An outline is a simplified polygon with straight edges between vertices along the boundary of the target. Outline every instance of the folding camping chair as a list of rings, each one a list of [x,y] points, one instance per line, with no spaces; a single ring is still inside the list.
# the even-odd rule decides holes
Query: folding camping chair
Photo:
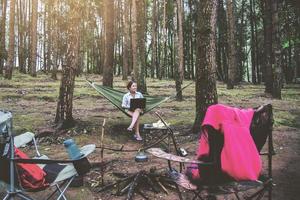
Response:
[[[260,155],[265,155],[268,157],[267,162],[267,175],[261,175],[258,181],[234,181],[221,171],[221,161],[220,157],[224,140],[223,135],[212,128],[208,128],[207,133],[208,131],[209,154],[206,160],[197,164],[201,172],[206,172],[201,174],[202,180],[198,182],[191,182],[187,175],[180,173],[175,170],[170,170],[170,177],[176,185],[180,186],[187,190],[192,191],[194,195],[193,199],[204,199],[203,192],[204,191],[204,196],[209,197],[217,196],[220,193],[234,195],[236,199],[241,199],[241,192],[242,194],[242,198],[247,199],[262,199],[266,191],[268,191],[268,199],[272,200],[272,188],[273,184],[272,175],[272,156],[274,155],[274,151],[272,137],[272,127],[273,123],[272,106],[269,104],[255,109],[255,112],[251,124],[251,134],[258,151],[260,152]],[[251,188],[256,188],[252,194],[243,195],[243,189],[245,190]],[[268,139],[266,152],[261,152],[262,148]],[[186,163],[194,163],[198,161],[192,161],[187,160]],[[172,159],[173,161],[182,160],[178,158],[176,159]],[[182,199],[181,193],[179,192],[180,199]],[[167,158],[169,163],[170,159]]]
[[[16,197],[27,200],[33,199],[23,192],[36,192],[45,190],[45,187],[38,188],[33,190],[22,188],[19,179],[19,175],[16,169],[16,163],[25,163],[38,164],[39,167],[43,169],[46,174],[46,180],[50,187],[55,187],[55,190],[51,193],[47,199],[53,198],[53,195],[58,194],[57,199],[67,199],[65,193],[72,182],[77,176],[82,176],[90,171],[90,165],[86,157],[89,154],[95,150],[95,145],[91,144],[80,148],[80,150],[83,155],[80,159],[74,160],[51,160],[46,156],[39,153],[35,139],[35,137],[33,133],[28,132],[18,136],[13,137],[12,130],[12,117],[11,113],[4,111],[0,111],[0,142],[1,157],[0,155],[1,169],[0,180],[8,184],[8,189],[7,193],[4,199],[12,199]],[[19,159],[14,157],[14,146],[18,148],[30,142],[33,142],[37,156],[33,159]]]

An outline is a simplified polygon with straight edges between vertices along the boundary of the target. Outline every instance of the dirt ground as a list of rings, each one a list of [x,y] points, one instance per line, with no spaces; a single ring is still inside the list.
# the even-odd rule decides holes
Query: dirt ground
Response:
[[[225,90],[222,84],[218,89],[220,103],[240,107],[252,107],[267,103],[272,103],[274,110],[275,124],[273,132],[274,136],[274,145],[276,154],[273,158],[273,174],[274,180],[273,199],[278,200],[286,199],[291,200],[299,199],[300,177],[300,86],[291,87],[293,92],[287,89],[283,91],[284,96],[283,100],[271,99],[263,95],[263,86],[254,87],[249,85],[241,86],[231,93]],[[62,158],[67,156],[64,148],[61,143],[64,139],[72,137],[80,145],[95,143],[99,146],[100,142],[101,126],[103,119],[107,119],[104,144],[118,148],[125,144],[124,149],[140,149],[144,143],[137,142],[132,139],[132,134],[125,130],[130,120],[120,115],[123,115],[105,100],[94,93],[90,94],[84,91],[82,95],[74,95],[74,115],[77,121],[76,127],[66,132],[60,132],[56,134],[51,134],[41,140],[40,147],[41,152],[46,154],[53,158]],[[12,111],[17,118],[14,122],[19,133],[30,130],[21,128],[28,124],[26,116],[30,118],[37,117],[32,121],[33,132],[41,132],[47,129],[51,129],[56,107],[56,101],[52,101],[51,97],[43,98],[14,98],[8,95],[19,91],[22,87],[0,81],[0,90],[8,94],[1,96],[0,108]],[[185,101],[178,103],[173,101],[162,106],[157,109],[170,124],[176,135],[179,146],[187,150],[189,157],[193,158],[197,143],[197,135],[193,135],[190,130],[194,119],[194,98],[192,94],[193,87],[184,93]],[[116,179],[112,172],[135,173],[142,169],[148,171],[153,167],[159,170],[168,168],[167,161],[150,156],[148,163],[138,163],[133,160],[137,152],[119,152],[104,150],[104,162],[108,163],[105,170],[104,181],[106,185]],[[71,199],[125,199],[126,196],[115,196],[113,190],[97,193],[97,185],[101,185],[101,169],[96,167],[84,178],[84,186],[77,188],[70,188],[66,195]],[[178,199],[178,195],[174,190],[168,189],[168,194],[161,192],[157,194],[146,189],[146,193],[149,199],[164,199],[169,200]],[[98,149],[88,157],[91,163],[101,162],[100,149]],[[143,118],[142,123],[152,123],[158,120],[153,111]],[[37,199],[45,199],[45,193],[41,192],[33,194]],[[183,199],[191,199],[191,194],[187,191],[183,191]],[[35,91],[28,87],[25,91],[30,93]],[[143,199],[140,195],[136,194],[134,199]],[[152,90],[157,90],[156,85],[152,85]],[[86,91],[91,90],[86,86],[82,86]],[[4,191],[3,188],[0,197],[3,197]],[[167,85],[161,88],[165,89],[169,87]],[[43,119],[41,123],[38,118]],[[244,94],[245,89],[248,93]],[[46,82],[41,84],[50,84]],[[176,163],[172,164],[177,167]]]

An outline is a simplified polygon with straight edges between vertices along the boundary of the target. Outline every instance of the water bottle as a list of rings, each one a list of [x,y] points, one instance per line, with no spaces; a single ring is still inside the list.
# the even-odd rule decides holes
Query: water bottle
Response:
[[[63,142],[64,145],[67,150],[69,157],[73,160],[75,160],[80,158],[84,155],[83,154],[79,149],[73,139],[68,139]]]

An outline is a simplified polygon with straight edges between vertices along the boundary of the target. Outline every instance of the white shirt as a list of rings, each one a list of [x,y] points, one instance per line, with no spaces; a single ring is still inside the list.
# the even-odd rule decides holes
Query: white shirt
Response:
[[[122,107],[128,109],[130,108],[130,100],[134,98],[143,98],[143,97],[142,93],[138,92],[135,93],[134,97],[132,96],[130,92],[126,93],[123,97],[122,103]]]

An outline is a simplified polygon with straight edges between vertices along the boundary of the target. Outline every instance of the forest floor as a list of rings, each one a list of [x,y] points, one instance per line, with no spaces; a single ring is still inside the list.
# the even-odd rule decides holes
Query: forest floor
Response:
[[[254,107],[271,102],[274,109],[274,144],[276,155],[273,160],[273,170],[274,182],[273,199],[278,200],[284,199],[293,200],[299,199],[300,174],[300,85],[286,85],[282,91],[282,100],[277,100],[267,97],[264,93],[264,86],[244,83],[229,91],[223,83],[217,83],[219,103],[243,108]],[[68,138],[74,138],[79,146],[92,143],[100,145],[101,125],[106,118],[104,145],[119,147],[124,144],[124,149],[138,149],[142,147],[142,143],[137,142],[132,139],[132,134],[126,130],[130,121],[124,114],[119,111],[87,84],[85,77],[81,76],[76,78],[74,94],[73,115],[76,121],[76,126],[68,131],[48,135],[40,141],[40,151],[52,158],[66,158],[67,154],[61,142]],[[60,82],[52,80],[49,76],[41,74],[36,78],[16,73],[11,81],[3,80],[0,76],[0,109],[10,110],[13,114],[14,132],[18,134],[28,131],[39,133],[47,130],[51,132],[56,110],[58,92]],[[183,91],[184,100],[180,102],[174,101],[168,101],[156,109],[178,134],[176,138],[180,146],[187,150],[189,157],[193,158],[197,143],[197,135],[191,133],[191,128],[195,118],[195,88],[194,83]],[[141,168],[147,171],[152,167],[159,169],[167,169],[167,162],[150,156],[148,163],[135,163],[134,158],[136,152],[127,153],[104,150],[104,161],[109,163],[105,171],[104,182],[108,183],[114,180],[113,172],[132,173],[138,172]],[[101,182],[101,177],[99,169],[94,169],[85,177],[84,186],[77,188],[70,188],[66,195],[75,200],[98,199],[124,199],[124,196],[114,196],[112,190],[100,193],[95,192],[95,186]],[[147,87],[150,95],[169,96],[175,93],[175,85],[173,80],[167,80],[147,79]],[[170,190],[168,194],[161,192],[157,194],[147,191],[148,199],[178,199],[176,191]],[[153,111],[141,118],[141,123],[153,123],[159,120]],[[125,91],[126,82],[119,77],[114,77],[114,88]],[[91,162],[100,162],[100,150],[98,149],[88,157]],[[102,78],[96,75],[90,75],[86,77],[101,84]],[[38,199],[44,199],[44,193],[38,193],[34,195]],[[190,193],[183,192],[184,199],[190,199]],[[142,199],[141,195],[136,195],[134,199]],[[2,187],[2,193],[1,197],[5,193]],[[186,80],[184,85],[190,83]]]

